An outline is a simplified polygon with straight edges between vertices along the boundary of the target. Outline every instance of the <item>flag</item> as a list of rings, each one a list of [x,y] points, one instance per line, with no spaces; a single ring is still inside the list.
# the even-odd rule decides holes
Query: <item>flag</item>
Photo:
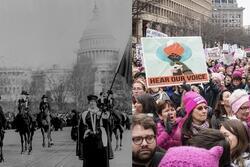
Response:
[[[131,36],[129,39],[126,47],[121,60],[118,65],[116,72],[117,73],[124,77],[125,77],[127,83],[130,87],[132,84],[132,58],[131,60],[132,56],[131,57],[132,53],[132,42],[131,38],[132,40]]]

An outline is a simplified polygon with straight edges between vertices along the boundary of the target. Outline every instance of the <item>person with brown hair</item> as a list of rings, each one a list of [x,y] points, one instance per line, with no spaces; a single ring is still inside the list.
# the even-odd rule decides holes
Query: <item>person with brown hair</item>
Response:
[[[157,167],[160,161],[164,155],[164,153],[160,152],[157,151],[156,132],[156,125],[152,117],[147,115],[148,114],[137,114],[132,116],[132,159],[133,167],[143,167],[141,166],[148,167]]]
[[[174,104],[169,100],[165,100],[167,101],[159,101],[157,105],[157,115],[158,113],[160,119],[157,123],[157,145],[166,150],[167,150],[171,147],[175,146],[179,146],[182,144],[181,141],[181,127],[179,126],[179,122],[180,122],[182,118],[179,117],[178,119],[176,116],[176,112]]]
[[[185,145],[186,145],[186,141],[193,136],[193,135],[198,133],[201,128],[209,128],[209,123],[207,119],[208,111],[207,101],[199,94],[195,92],[191,91],[189,91],[184,94],[183,99],[184,109],[186,113],[185,117],[184,117],[180,123],[180,127],[182,128],[182,144]]]
[[[146,93],[141,95],[136,98],[135,108],[135,112],[134,114],[142,113],[146,113],[152,115],[154,117],[155,121],[158,119],[158,116],[156,112],[156,103],[154,99],[150,94]]]
[[[210,149],[215,146],[222,146],[223,148],[223,153],[220,160],[220,167],[229,166],[230,166],[230,163],[240,157],[243,152],[245,152],[248,147],[249,137],[248,132],[248,128],[240,121],[236,119],[232,119],[234,120],[229,120],[222,122],[220,129],[220,130],[213,129],[207,128],[209,129],[200,129],[199,133],[192,135],[194,136],[187,141],[188,145]]]
[[[211,119],[211,124],[212,128],[217,129],[221,128],[220,127],[221,122],[222,122],[229,119],[230,118],[234,117],[233,116],[231,109],[231,107],[229,103],[229,98],[231,94],[232,93],[228,90],[226,89],[222,91],[219,94],[218,98],[214,112],[214,113]]]
[[[140,80],[135,80],[132,85],[132,95],[133,105],[136,101],[136,98],[139,96],[144,94],[145,92],[146,94],[146,87],[144,83]]]

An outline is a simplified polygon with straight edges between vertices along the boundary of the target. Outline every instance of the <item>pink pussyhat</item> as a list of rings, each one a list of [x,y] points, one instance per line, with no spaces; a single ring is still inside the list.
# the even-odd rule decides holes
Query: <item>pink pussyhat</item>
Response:
[[[186,92],[183,97],[183,101],[185,110],[187,114],[188,116],[196,106],[202,103],[208,104],[207,103],[207,101],[199,94],[195,92],[191,91],[187,92]]]
[[[213,147],[209,150],[202,148],[195,147],[191,146],[181,146],[177,147],[173,147],[169,148],[159,164],[159,167],[218,167],[220,159],[223,153],[223,149],[221,146],[217,146]]]

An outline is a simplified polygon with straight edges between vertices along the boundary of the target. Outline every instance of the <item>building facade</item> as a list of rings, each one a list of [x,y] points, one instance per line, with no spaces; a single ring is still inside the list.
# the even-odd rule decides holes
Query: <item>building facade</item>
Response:
[[[244,25],[244,29],[247,35],[250,35],[250,25],[246,25],[245,27]]]
[[[244,8],[242,7],[238,7],[237,1],[235,0],[213,0],[212,2],[213,6],[212,15],[212,19],[214,24],[219,24],[223,29],[225,31],[232,29],[241,29],[243,26],[243,12]]]
[[[0,71],[0,91],[1,99],[4,101],[14,101],[18,99],[19,98],[22,91],[23,90],[29,91],[31,80],[32,70],[27,68],[16,68],[18,67],[9,68],[5,67],[7,68],[1,68]]]
[[[136,43],[140,42],[141,37],[145,36],[146,29],[147,27],[158,30],[170,36],[185,35],[197,35],[201,33],[201,23],[207,21],[211,18],[212,2],[209,0],[168,0],[150,1],[146,2],[145,0],[133,0],[133,6],[132,10],[133,18],[133,26],[132,31],[133,29],[134,42]]]

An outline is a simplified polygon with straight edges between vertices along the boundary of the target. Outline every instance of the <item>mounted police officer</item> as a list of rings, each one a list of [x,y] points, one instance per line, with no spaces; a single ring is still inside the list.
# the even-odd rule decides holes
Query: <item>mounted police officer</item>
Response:
[[[21,97],[18,101],[18,109],[19,113],[18,113],[16,118],[17,120],[19,119],[21,115],[19,114],[23,114],[24,117],[28,117],[24,120],[28,121],[31,121],[33,125],[31,130],[35,131],[35,121],[33,117],[30,112],[30,103],[31,105],[30,101],[29,94],[27,91],[23,90],[21,93]],[[19,126],[19,121],[15,122],[17,123],[16,132],[18,132],[22,127]]]
[[[79,157],[80,160],[83,160],[83,167],[91,167],[100,166],[105,167],[109,167],[109,163],[107,146],[107,142],[108,138],[105,130],[103,126],[103,119],[105,119],[105,113],[99,110],[98,106],[97,108],[97,103],[98,97],[94,95],[89,95],[87,96],[88,102],[88,109],[81,114],[78,129],[78,135],[77,148],[76,152]]]
[[[50,113],[51,111],[50,103],[48,101],[48,96],[44,95],[41,97],[41,101],[39,107],[39,108],[41,112],[38,115],[38,120],[37,118],[38,126],[39,127],[41,128],[43,125],[44,130],[49,133],[49,138],[50,142],[49,142],[50,144],[48,145],[53,145],[53,143],[51,135],[51,120],[52,118]]]
[[[23,90],[21,93],[21,97],[18,101],[18,110],[20,113],[22,109],[23,109],[28,112],[30,108],[29,109],[30,105],[30,101],[28,92]]]
[[[45,95],[43,95],[41,99],[42,101],[40,103],[39,107],[40,111],[44,112],[47,108],[48,111],[51,111],[50,105],[48,101],[48,97]]]

